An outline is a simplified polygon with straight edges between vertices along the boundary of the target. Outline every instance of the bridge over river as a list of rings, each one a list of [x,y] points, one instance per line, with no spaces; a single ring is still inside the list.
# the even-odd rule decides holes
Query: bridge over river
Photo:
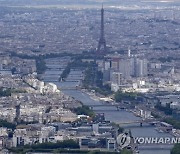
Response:
[[[139,119],[141,120],[131,121],[126,122],[122,122],[116,123],[120,125],[127,124],[133,124],[140,123],[138,124],[148,123],[152,125],[159,123],[161,121],[157,121],[154,119]]]
[[[95,104],[91,105],[93,104],[89,105],[88,105],[90,109],[95,111],[100,112],[100,111],[103,112],[103,111],[106,112],[114,111],[118,111],[126,109],[127,108],[123,107],[119,104],[112,104],[108,103],[110,104],[105,103],[107,104],[102,103],[100,104]]]

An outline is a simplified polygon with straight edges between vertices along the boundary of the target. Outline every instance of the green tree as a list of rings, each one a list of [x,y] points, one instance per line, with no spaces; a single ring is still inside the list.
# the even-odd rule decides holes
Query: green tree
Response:
[[[14,130],[16,127],[16,125],[12,123],[10,123],[5,120],[0,119],[0,127],[6,127]]]
[[[133,101],[134,100],[137,98],[137,94],[136,93],[128,92],[123,92],[119,90],[119,91],[116,92],[114,97],[117,102],[119,102],[123,100]]]
[[[124,149],[119,153],[124,154],[132,154],[134,153],[130,150]]]
[[[170,124],[176,129],[180,129],[180,121],[173,118],[167,118],[163,119],[163,121]]]
[[[40,74],[45,73],[43,72],[47,69],[44,59],[40,57],[41,58],[36,58],[36,65],[37,73]]]
[[[76,114],[81,115],[89,115],[87,116],[93,117],[94,116],[94,112],[87,106],[82,105],[84,106],[76,108],[73,110]]]
[[[171,154],[180,154],[180,144],[175,144],[172,150],[171,149]]]
[[[9,88],[5,88],[1,87],[0,90],[0,97],[12,96],[11,95],[11,89]]]
[[[64,148],[75,149],[79,149],[79,144],[73,140],[63,140],[65,141],[55,143],[45,142],[46,143],[35,144],[30,147],[33,149],[53,149]]]
[[[162,105],[158,103],[155,107],[159,110],[164,112],[166,115],[172,115],[173,109],[170,108],[170,104],[166,104],[165,108],[164,106],[160,106]]]

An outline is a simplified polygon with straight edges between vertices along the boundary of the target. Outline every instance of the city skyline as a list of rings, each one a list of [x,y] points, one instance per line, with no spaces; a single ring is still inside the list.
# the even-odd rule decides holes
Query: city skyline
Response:
[[[179,139],[180,135],[180,30],[180,2],[123,0],[106,0],[101,1],[95,0],[25,0],[4,1],[0,0],[0,127],[0,153],[8,154],[45,152],[54,153],[96,153],[147,154],[180,154],[180,144],[175,143],[168,144],[167,140]],[[143,142],[146,138],[149,142]],[[148,139],[152,139],[152,145]],[[158,142],[153,142],[155,138]],[[162,138],[164,142],[159,142]]]

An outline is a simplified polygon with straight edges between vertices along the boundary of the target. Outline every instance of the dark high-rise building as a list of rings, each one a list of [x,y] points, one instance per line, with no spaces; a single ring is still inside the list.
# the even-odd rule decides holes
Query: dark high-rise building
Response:
[[[106,53],[107,50],[105,37],[104,34],[104,9],[102,5],[101,14],[101,26],[100,39],[99,39],[97,52],[100,53]]]
[[[15,122],[19,122],[20,114],[20,104],[19,104],[15,106],[16,110],[16,111],[15,120],[14,118]]]

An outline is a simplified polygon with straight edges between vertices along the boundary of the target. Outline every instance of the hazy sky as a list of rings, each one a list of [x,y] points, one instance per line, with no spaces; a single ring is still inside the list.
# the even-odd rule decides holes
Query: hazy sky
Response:
[[[152,7],[161,6],[163,7],[180,6],[180,0],[0,0],[0,6],[5,5],[34,5],[32,6],[41,5],[81,5],[94,7],[99,6],[100,6],[103,2],[106,7],[109,6],[134,6],[136,5],[142,7]]]

